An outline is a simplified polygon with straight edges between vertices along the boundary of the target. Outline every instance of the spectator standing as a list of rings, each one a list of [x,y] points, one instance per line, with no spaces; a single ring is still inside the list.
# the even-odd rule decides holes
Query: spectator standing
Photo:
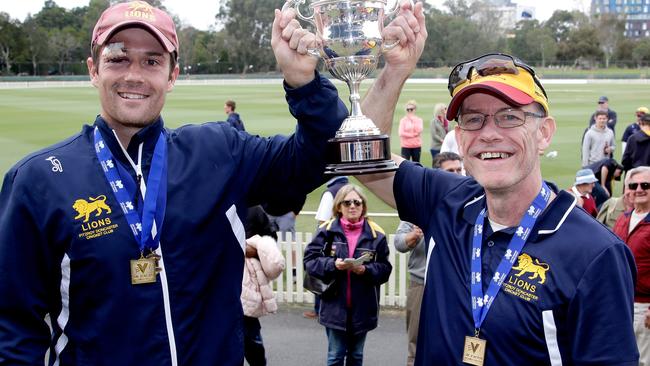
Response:
[[[430,150],[431,152],[432,158],[436,156],[440,152],[443,142],[448,130],[449,121],[447,121],[446,117],[446,113],[447,107],[444,103],[439,103],[435,105],[434,110],[433,117],[430,122],[431,142],[431,146]]]
[[[602,111],[606,112],[607,116],[606,123],[607,127],[611,130],[614,135],[615,133],[615,126],[617,122],[617,115],[615,111],[609,108],[609,101],[607,96],[600,96],[597,103],[598,106],[596,112],[594,112],[590,118],[588,127],[594,126],[598,112]]]
[[[623,166],[618,163],[614,158],[607,158],[584,167],[592,171],[597,179],[592,194],[593,195],[598,209],[612,194],[612,180],[619,180],[623,171]]]
[[[399,121],[399,134],[401,146],[401,156],[406,159],[416,162],[420,161],[422,141],[421,136],[423,129],[423,120],[416,115],[417,103],[413,100],[411,100],[406,103],[405,109],[407,114]]]
[[[236,106],[236,102],[232,100],[227,100],[224,106],[224,110],[228,117],[226,122],[230,124],[234,129],[241,131],[245,131],[244,125],[241,119],[239,114],[235,112]]]
[[[626,178],[623,195],[619,197],[612,197],[603,203],[599,210],[597,217],[597,220],[601,222],[613,230],[615,224],[618,218],[624,213],[633,209],[633,192],[627,187],[628,179]]]
[[[397,251],[404,253],[409,253],[408,268],[410,276],[406,307],[406,324],[408,344],[407,366],[413,366],[416,354],[417,339],[420,317],[420,311],[424,289],[424,283],[426,267],[426,258],[427,254],[422,230],[414,224],[404,221],[400,221],[394,239],[394,244]],[[438,169],[457,174],[462,174],[462,168],[460,156],[454,153],[448,152],[437,154],[433,159],[432,168]]]
[[[641,130],[629,137],[625,153],[623,154],[622,161],[623,168],[627,171],[633,168],[641,166],[650,166],[650,114],[645,114],[641,119],[639,125]]]
[[[332,217],[332,210],[334,202],[334,198],[341,187],[349,183],[348,176],[339,176],[331,179],[326,183],[326,189],[323,193],[316,213],[317,229],[325,222],[330,220]],[[313,311],[305,311],[303,314],[304,317],[312,319],[317,319],[320,308],[320,296],[314,293],[314,307]]]
[[[384,231],[376,224],[367,218],[367,199],[359,187],[349,184],[342,187],[335,197],[333,212],[334,218],[323,224],[305,250],[304,265],[309,274],[325,281],[334,280],[333,291],[322,294],[319,321],[325,327],[328,340],[327,366],[363,365],[363,350],[367,332],[377,327],[379,310],[379,286],[387,281],[393,268],[388,259],[389,251]],[[350,259],[357,259],[362,257],[369,258],[362,263],[349,262]]]
[[[588,213],[594,217],[596,217],[598,213],[596,202],[592,194],[593,189],[597,180],[593,172],[589,169],[580,169],[576,174],[575,182],[569,191],[573,193],[578,202],[577,205],[582,208]]]
[[[277,312],[277,303],[270,282],[279,276],[285,268],[285,261],[277,245],[276,227],[271,222],[261,206],[257,205],[249,208],[247,214],[247,220],[245,225],[246,237],[246,247],[241,299],[244,315],[244,356],[250,366],[266,366],[265,350],[261,333],[261,325],[259,321],[259,317]]]
[[[650,306],[650,214],[650,169],[649,165],[632,169],[628,173],[628,187],[632,194],[634,209],[621,215],[614,226],[614,233],[627,243],[633,253],[637,267],[637,279],[634,298],[634,326],[637,343],[640,355],[640,365],[650,365],[650,330],[645,320]]]
[[[596,121],[594,125],[590,127],[584,136],[582,150],[582,166],[584,167],[606,158],[612,157],[615,146],[614,133],[606,127],[607,117],[607,113],[604,111],[598,111],[596,114]]]
[[[639,124],[641,119],[645,114],[649,114],[650,112],[647,107],[638,107],[635,113],[636,118],[634,122],[627,126],[623,133],[622,140],[622,154],[624,154],[626,149],[627,141],[632,135],[640,130],[640,126]]]
[[[142,1],[115,4],[102,13],[92,33],[91,56],[86,60],[92,84],[99,90],[100,111],[93,124],[69,139],[30,155],[7,171],[0,194],[0,363],[10,365],[42,365],[49,349],[50,364],[71,365],[242,365],[244,358],[241,296],[246,234],[242,222],[250,204],[267,203],[271,213],[284,212],[321,184],[326,145],[348,113],[334,86],[315,71],[318,62],[303,48],[316,46],[316,36],[299,28],[293,12],[276,10],[271,35],[272,48],[283,75],[287,103],[299,126],[293,135],[264,138],[238,132],[223,123],[188,125],[174,129],[165,128],[160,113],[179,73],[179,45],[174,21],[167,13]]]

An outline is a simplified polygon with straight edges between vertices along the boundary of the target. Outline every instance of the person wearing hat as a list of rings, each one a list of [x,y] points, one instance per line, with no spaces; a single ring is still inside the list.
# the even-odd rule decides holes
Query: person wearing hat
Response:
[[[469,178],[428,168],[392,155],[399,166],[397,172],[358,176],[359,180],[386,202],[397,208],[400,219],[421,227],[428,255],[415,365],[585,365],[589,364],[638,365],[638,355],[632,326],[635,267],[631,252],[623,242],[576,205],[576,197],[542,178],[539,156],[551,143],[556,127],[547,96],[533,69],[517,58],[504,54],[488,54],[459,64],[451,70],[448,85],[451,97],[446,118],[457,121],[456,135]],[[411,47],[396,47],[385,54],[387,64],[365,97],[363,107],[383,133],[390,134],[395,104],[385,103],[391,96],[396,101],[404,81],[414,69],[421,50],[418,41]],[[427,38],[422,18],[413,30],[416,40]],[[391,29],[384,29],[384,37],[397,36]],[[378,97],[386,97],[381,104],[376,102]]]
[[[606,124],[609,129],[615,134],[615,126],[617,122],[617,113],[613,110],[609,108],[609,100],[607,96],[600,96],[598,99],[596,112],[593,113],[590,118],[588,128],[595,124],[598,111],[603,111],[607,113],[607,117]]]
[[[315,71],[317,62],[306,50],[315,45],[315,36],[300,28],[293,12],[276,10],[271,35],[273,51],[284,76],[284,87],[290,111],[300,127],[290,136],[261,137],[239,132],[224,123],[188,125],[175,129],[165,128],[160,114],[167,94],[173,89],[178,73],[179,44],[174,22],[167,13],[142,1],[115,4],[102,13],[92,33],[91,54],[87,62],[92,85],[98,89],[100,110],[94,124],[83,126],[80,134],[26,157],[7,172],[0,195],[0,363],[10,365],[42,365],[49,349],[49,365],[243,365],[243,314],[241,301],[245,240],[243,223],[248,205],[265,203],[269,213],[285,213],[322,183],[326,145],[348,113],[334,86]]]
[[[598,212],[596,202],[592,194],[595,184],[598,180],[595,176],[591,169],[581,169],[576,173],[575,184],[568,190],[574,195],[577,200],[577,205],[583,208],[588,213],[594,217],[596,217]]]
[[[622,163],[626,171],[627,171],[640,166],[650,166],[650,114],[644,114],[640,119],[639,124],[640,130],[630,136],[626,149],[622,157]]]
[[[629,137],[635,133],[640,130],[640,121],[643,115],[650,114],[650,112],[647,107],[639,107],[635,112],[636,118],[634,122],[627,126],[623,133],[622,140],[622,154],[624,154]]]

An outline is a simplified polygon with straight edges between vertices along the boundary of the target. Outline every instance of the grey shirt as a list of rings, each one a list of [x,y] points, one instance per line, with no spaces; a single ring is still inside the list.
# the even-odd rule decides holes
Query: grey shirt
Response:
[[[405,221],[400,221],[398,228],[394,237],[394,244],[397,251],[404,253],[410,252],[408,263],[409,272],[413,281],[419,283],[423,284],[424,282],[426,263],[426,250],[424,240],[424,238],[421,238],[414,248],[408,247],[405,240],[406,234],[412,231],[415,225]]]

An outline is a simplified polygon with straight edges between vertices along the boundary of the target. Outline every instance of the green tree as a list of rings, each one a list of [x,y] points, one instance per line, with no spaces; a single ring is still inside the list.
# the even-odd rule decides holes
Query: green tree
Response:
[[[31,62],[33,75],[39,75],[39,61],[46,59],[49,51],[48,44],[48,31],[43,27],[30,15],[25,21],[22,28],[26,38],[26,58]]]
[[[274,9],[281,8],[283,4],[283,0],[225,0],[216,17],[217,21],[223,22],[228,37],[226,46],[233,59],[239,63],[239,70],[243,73],[249,72],[249,64],[255,70],[266,70],[275,67],[275,60],[270,46],[271,28],[274,16]]]
[[[519,21],[514,32],[514,37],[510,38],[508,43],[511,52],[527,62],[538,64],[545,68],[547,63],[555,61],[557,49],[557,46],[553,38],[549,29],[541,26],[536,19],[531,21]]]
[[[49,47],[53,50],[58,66],[58,71],[63,74],[67,72],[65,68],[65,64],[70,61],[72,61],[72,55],[74,51],[80,47],[79,40],[77,36],[77,31],[71,27],[66,27],[62,29],[55,28],[49,30]]]
[[[576,67],[592,68],[597,66],[598,60],[603,59],[603,53],[600,47],[597,31],[593,26],[586,26],[570,31],[567,36],[567,40],[559,44],[557,56],[559,60],[572,63]]]
[[[11,18],[8,13],[0,12],[0,66],[4,65],[5,71],[7,74],[11,73],[11,69],[13,60],[22,50],[24,37],[21,29],[21,25],[19,21]]]
[[[632,52],[632,57],[639,67],[647,66],[650,62],[650,39],[645,38],[637,42],[636,46]]]
[[[625,20],[619,18],[615,15],[606,13],[600,15],[596,20],[596,29],[601,49],[603,53],[605,61],[605,67],[608,68],[610,61],[616,50],[618,43],[624,39]]]
[[[616,63],[620,65],[624,65],[628,67],[634,67],[635,65],[633,57],[633,51],[636,46],[636,42],[630,39],[624,38],[617,45],[614,55],[613,59]]]
[[[570,32],[574,31],[584,26],[589,24],[589,20],[587,16],[581,12],[577,11],[556,10],[548,20],[544,23],[544,27],[548,29],[557,43],[565,42],[568,39]]]

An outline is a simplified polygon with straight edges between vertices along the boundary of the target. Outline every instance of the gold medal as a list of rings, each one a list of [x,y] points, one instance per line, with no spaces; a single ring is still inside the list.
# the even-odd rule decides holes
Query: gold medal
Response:
[[[486,341],[477,337],[466,336],[465,339],[462,362],[472,365],[478,366],[482,366],[484,363],[485,357]]]
[[[152,257],[145,257],[141,255],[140,259],[134,260],[130,260],[131,276],[131,280],[132,284],[156,283],[156,259]]]

